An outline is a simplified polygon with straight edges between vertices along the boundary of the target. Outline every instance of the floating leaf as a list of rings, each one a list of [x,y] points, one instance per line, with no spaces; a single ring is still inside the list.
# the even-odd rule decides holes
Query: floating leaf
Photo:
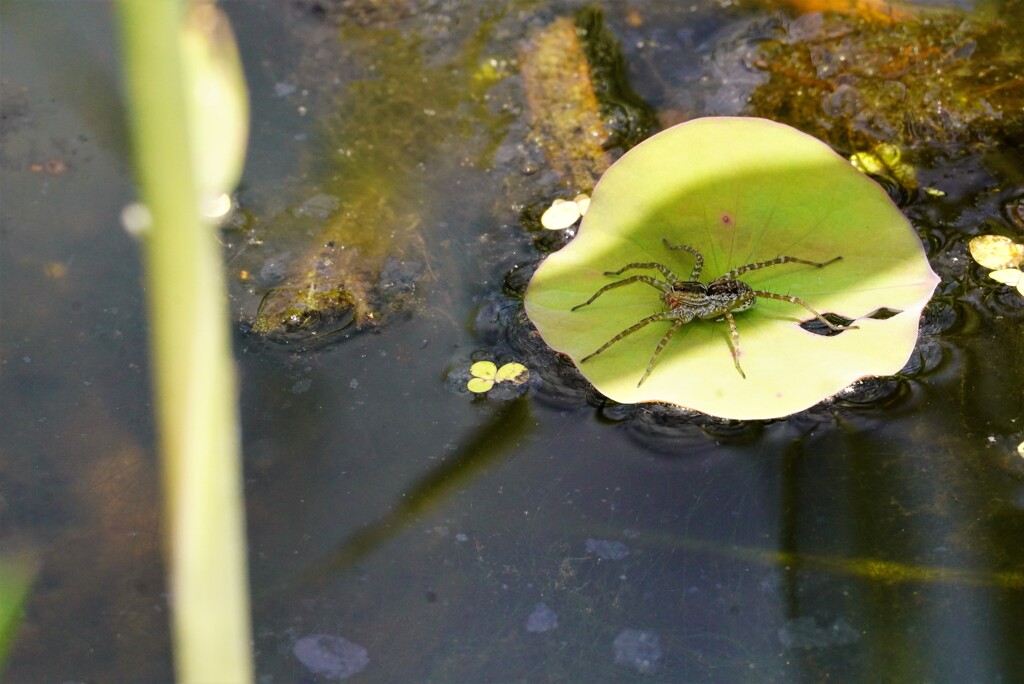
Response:
[[[497,372],[497,365],[490,361],[479,361],[472,364],[470,371],[472,375],[476,377],[494,380]]]
[[[510,382],[517,385],[522,384],[528,380],[529,376],[528,369],[523,364],[512,362],[503,365],[498,371],[495,378],[497,382]]]
[[[544,228],[550,230],[561,230],[572,226],[581,216],[580,208],[575,202],[567,201],[563,199],[556,199],[548,209],[541,215],[541,223]]]
[[[571,227],[586,213],[590,203],[590,197],[586,194],[579,194],[571,201],[560,199],[554,200],[551,205],[541,216],[541,223],[544,228],[550,230],[561,230]]]
[[[728,418],[753,419],[784,416],[809,407],[865,376],[894,374],[906,363],[916,342],[919,315],[938,283],[914,231],[882,189],[819,141],[784,125],[753,118],[707,118],[680,124],[641,143],[612,166],[599,183],[576,239],[541,263],[524,298],[527,312],[549,346],[570,356],[599,391],[620,403],[667,402]],[[739,277],[754,288],[803,298],[818,311],[857,320],[857,329],[825,337],[800,326],[815,316],[793,303],[759,298],[756,306],[735,316],[745,377],[738,373],[731,356],[729,326],[723,322],[699,319],[682,326],[662,352],[648,379],[637,385],[669,323],[649,324],[581,364],[603,344],[647,316],[666,309],[659,292],[641,281],[608,291],[588,306],[572,311],[608,283],[636,274],[660,276],[654,269],[636,269],[619,276],[604,275],[631,263],[661,263],[686,281],[694,264],[693,255],[666,247],[665,241],[693,247],[704,255],[703,283],[736,267],[785,255],[818,262],[842,259],[823,268],[791,263],[751,271]],[[898,313],[884,319],[868,317],[884,308]]]
[[[998,270],[1015,267],[1024,263],[1024,245],[1016,243],[1010,238],[999,235],[982,235],[974,238],[969,242],[969,247],[972,257],[977,263],[986,268]]]
[[[467,388],[473,393],[483,393],[489,391],[497,383],[508,382],[515,385],[520,385],[528,381],[529,372],[526,366],[515,362],[507,363],[499,368],[492,361],[480,361],[473,364],[470,369],[470,373],[473,377],[467,382]]]
[[[492,388],[495,383],[495,379],[497,372],[497,367],[492,361],[480,361],[473,364],[470,369],[470,373],[473,377],[467,382],[467,388],[474,393],[481,393],[486,392]]]
[[[474,377],[469,380],[467,384],[469,391],[476,393],[484,393],[490,390],[494,385],[494,380]]]
[[[1024,296],[1024,272],[1015,268],[1007,268],[993,271],[989,273],[989,277],[996,281],[1009,286],[1014,287]]]

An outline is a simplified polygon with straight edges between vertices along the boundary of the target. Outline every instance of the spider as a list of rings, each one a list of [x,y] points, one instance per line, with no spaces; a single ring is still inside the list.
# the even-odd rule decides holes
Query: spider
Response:
[[[737,267],[706,284],[697,281],[702,271],[704,259],[700,251],[688,245],[673,245],[664,237],[664,245],[671,250],[683,250],[694,256],[696,262],[687,281],[680,280],[667,266],[657,262],[632,262],[615,271],[604,272],[608,276],[616,276],[633,269],[654,269],[662,274],[664,282],[651,275],[641,274],[632,275],[602,287],[587,300],[571,309],[575,311],[590,304],[607,291],[634,283],[645,283],[661,291],[661,299],[668,309],[648,316],[616,335],[579,362],[585,362],[601,353],[620,340],[654,322],[671,321],[671,326],[659,342],[637,386],[641,386],[650,374],[659,356],[671,338],[681,326],[696,319],[727,319],[731,334],[731,353],[735,366],[742,378],[747,378],[739,362],[740,351],[739,336],[733,315],[753,307],[758,297],[785,301],[804,307],[833,332],[857,327],[850,325],[839,326],[826,319],[801,298],[754,289],[736,278],[743,273],[785,263],[799,263],[822,268],[843,259],[840,255],[826,262],[816,262],[789,256],[782,256]]]

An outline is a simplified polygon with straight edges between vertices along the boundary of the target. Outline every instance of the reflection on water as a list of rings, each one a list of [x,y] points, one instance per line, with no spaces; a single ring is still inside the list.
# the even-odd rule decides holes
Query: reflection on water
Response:
[[[403,493],[399,501],[384,516],[363,528],[344,541],[306,573],[309,584],[321,585],[334,579],[368,554],[378,550],[382,545],[428,515],[434,509],[444,504],[450,496],[462,487],[470,485],[479,475],[521,444],[532,423],[529,412],[529,403],[525,400],[515,400],[502,407],[476,430],[463,444],[456,447],[455,453],[430,470]]]
[[[529,233],[519,221],[533,210],[523,198],[550,182],[522,143],[527,129],[515,74],[494,83],[485,102],[507,128],[489,164],[464,163],[459,151],[480,150],[495,130],[473,131],[449,158],[422,157],[413,204],[435,279],[417,281],[415,309],[381,329],[303,353],[239,333],[257,655],[261,682],[348,678],[352,681],[866,681],[1010,681],[1024,666],[1018,643],[1024,628],[1024,468],[1014,446],[1024,439],[1020,324],[1024,310],[970,263],[965,240],[982,226],[1012,232],[1005,203],[1020,196],[1020,156],[998,149],[922,172],[924,184],[942,178],[948,196],[904,198],[944,283],[924,316],[922,342],[903,374],[863,383],[827,404],[774,423],[721,421],[666,407],[613,405],[595,393],[568,361],[548,351],[522,316],[518,300],[540,254],[565,238]],[[5,80],[27,89],[20,129],[3,129],[5,212],[3,363],[0,384],[7,428],[0,453],[0,553],[17,546],[40,549],[43,563],[8,675],[11,681],[167,681],[170,671],[144,364],[144,325],[130,240],[111,228],[127,195],[123,168],[87,141],[89,128],[31,77],[32,53],[13,49],[4,23]],[[303,186],[294,169],[320,112],[334,111],[352,81],[373,81],[373,71],[325,70],[351,50],[370,55],[374,45],[339,46],[336,25],[311,11],[282,20],[283,4],[232,4],[258,107],[248,189],[255,197]],[[721,95],[714,36],[735,35],[752,20],[719,9],[639,1],[608,5],[610,27],[622,39],[634,88],[657,108],[701,113]],[[424,66],[450,70],[476,19],[436,3],[398,3],[416,11],[380,14],[368,3],[323,3],[323,7],[359,8],[358,26],[389,20],[396,35],[419,35]],[[518,400],[471,396],[447,381],[478,357],[529,364],[532,384]],[[482,59],[514,59],[524,34],[557,14],[534,1],[509,6],[480,47]],[[58,179],[28,170],[38,151],[50,157],[53,131],[72,131],[71,171]],[[239,288],[239,307],[256,306],[261,295]],[[299,99],[320,78],[328,95]],[[320,67],[299,80],[294,69],[310,60]]]

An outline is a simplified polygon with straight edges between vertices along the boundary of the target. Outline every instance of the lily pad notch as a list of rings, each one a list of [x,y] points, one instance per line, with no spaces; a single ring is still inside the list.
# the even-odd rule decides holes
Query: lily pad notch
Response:
[[[680,124],[646,140],[619,159],[598,182],[576,239],[541,263],[524,298],[527,313],[551,348],[568,355],[600,392],[621,403],[667,402],[725,418],[764,419],[785,416],[812,406],[863,377],[893,374],[905,365],[916,343],[920,315],[938,282],[915,231],[883,189],[823,143],[786,125],[756,118],[711,117]],[[642,274],[659,281],[678,277],[681,287],[694,272],[698,253],[704,262],[698,277],[706,291],[721,277],[746,265],[791,258],[770,266],[744,270],[733,278],[757,291],[781,296],[777,299],[758,296],[755,305],[732,309],[736,335],[723,313],[684,322],[667,342],[642,383],[637,386],[662,338],[676,319],[670,315],[634,331],[595,354],[598,349],[645,318],[665,313],[677,301],[643,277],[606,290],[587,306],[579,307],[608,284]],[[838,328],[851,321],[857,327],[834,335],[808,307]],[[808,331],[817,324],[827,335]]]

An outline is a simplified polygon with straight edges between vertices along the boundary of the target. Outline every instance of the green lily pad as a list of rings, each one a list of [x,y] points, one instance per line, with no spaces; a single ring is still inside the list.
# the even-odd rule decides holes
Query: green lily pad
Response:
[[[785,125],[754,118],[703,118],[675,126],[638,145],[616,162],[599,181],[576,239],[541,263],[524,298],[527,313],[549,346],[571,357],[586,377],[605,395],[622,403],[667,402],[730,419],[765,419],[788,415],[812,406],[863,377],[892,374],[904,366],[916,344],[919,316],[938,282],[914,230],[883,190],[823,143]],[[656,269],[635,269],[616,276],[606,274],[633,262],[665,264],[680,280],[689,280],[695,257],[686,251],[669,249],[665,242],[696,248],[706,260],[699,280],[706,283],[737,267],[786,255],[818,263],[843,258],[822,268],[796,263],[774,265],[742,274],[738,278],[755,289],[802,298],[816,310],[854,320],[857,327],[827,336],[806,330],[799,324],[816,319],[807,309],[790,302],[759,298],[754,308],[733,314],[740,340],[738,359],[746,376],[739,373],[732,356],[729,325],[725,321],[699,318],[680,327],[658,358],[649,376],[637,386],[670,322],[653,322],[583,362],[605,343],[645,317],[667,309],[660,291],[640,281],[607,291],[589,305],[573,310],[609,283],[640,273],[661,278]],[[880,311],[895,315],[870,317]]]

